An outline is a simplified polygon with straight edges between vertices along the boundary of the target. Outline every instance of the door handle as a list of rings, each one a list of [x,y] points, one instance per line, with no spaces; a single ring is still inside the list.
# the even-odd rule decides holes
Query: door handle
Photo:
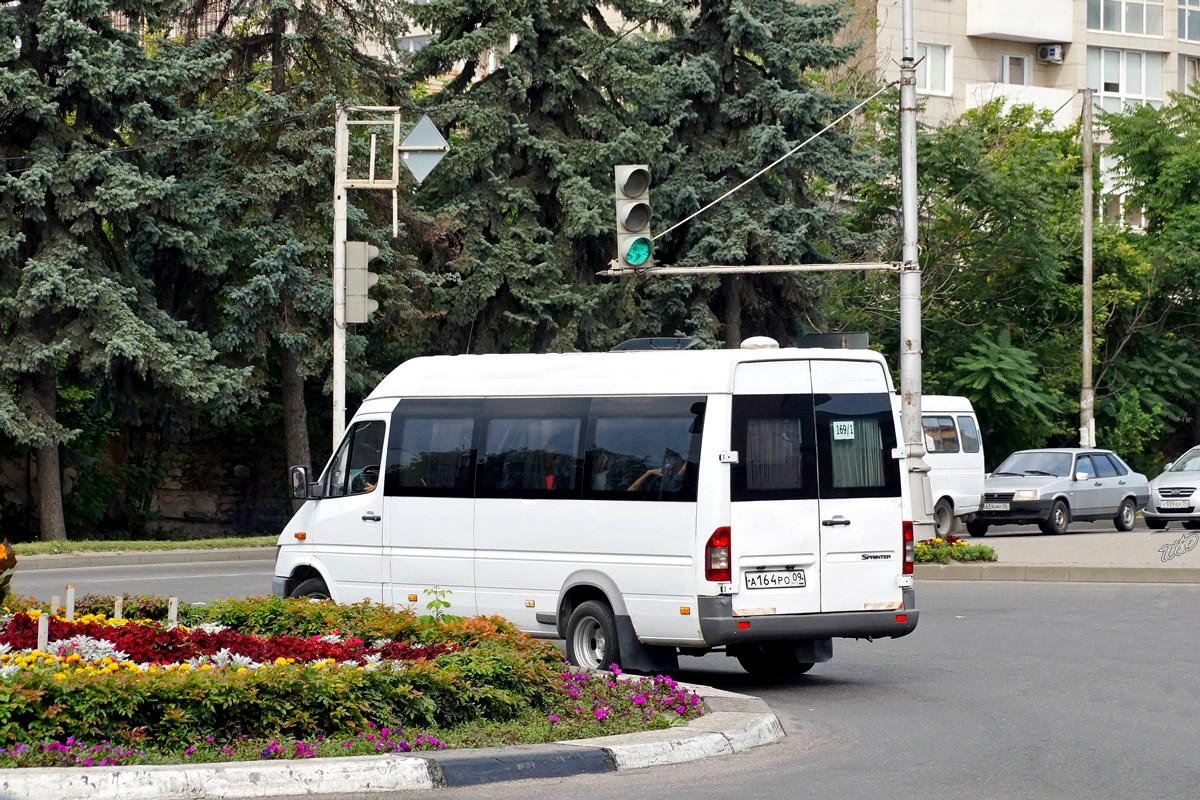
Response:
[[[1094,484],[1094,486],[1098,487],[1102,486],[1102,482],[1098,481],[1097,480]]]
[[[846,519],[832,519],[828,520],[823,520],[821,524],[824,526],[847,526],[851,524],[851,521]]]
[[[377,522],[381,521],[381,516],[373,513],[368,513],[361,516],[364,521],[372,521]]]
[[[1125,485],[1127,481],[1121,480],[1119,481],[1119,485]]]

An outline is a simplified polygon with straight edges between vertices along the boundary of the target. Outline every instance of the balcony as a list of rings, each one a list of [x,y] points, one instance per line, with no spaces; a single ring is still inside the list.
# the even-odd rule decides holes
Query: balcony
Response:
[[[967,0],[966,32],[968,36],[1036,43],[1067,43],[1073,40],[1073,0]]]
[[[1003,97],[1007,106],[1018,105],[1031,105],[1038,109],[1054,112],[1053,128],[1062,130],[1074,123],[1079,116],[1080,108],[1078,99],[1074,99],[1076,94],[1075,90],[990,82],[988,83],[970,83],[966,85],[966,108],[975,108],[980,107],[993,100]]]

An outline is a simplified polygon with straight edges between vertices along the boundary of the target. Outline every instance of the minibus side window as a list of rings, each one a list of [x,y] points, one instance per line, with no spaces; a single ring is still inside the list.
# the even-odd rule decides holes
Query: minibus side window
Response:
[[[566,399],[532,398],[517,400],[490,400],[485,402],[485,424],[480,459],[477,496],[496,498],[579,498],[582,467],[582,436],[588,400],[584,398]]]
[[[402,417],[393,428],[393,437],[389,450],[385,493],[390,496],[416,495],[469,497],[472,456],[472,439],[475,423],[472,418],[452,417]]]
[[[963,451],[967,453],[976,453],[980,452],[981,443],[978,430],[975,421],[971,416],[958,416],[959,429],[961,433]]]
[[[923,416],[923,425],[926,441],[926,448],[928,452],[936,452],[955,453],[959,452],[959,446],[958,437],[953,418],[949,416]]]
[[[365,421],[353,425],[332,460],[326,477],[324,497],[336,497],[373,492],[379,481],[386,424],[382,421]]]
[[[631,501],[695,501],[698,482],[700,449],[706,400],[699,397],[658,397],[654,398],[597,398],[592,401],[586,449],[584,488],[584,497],[588,499]]]
[[[810,395],[740,395],[733,398],[732,446],[739,456],[731,471],[731,497],[732,501],[813,499],[817,498],[817,481],[812,399]]]

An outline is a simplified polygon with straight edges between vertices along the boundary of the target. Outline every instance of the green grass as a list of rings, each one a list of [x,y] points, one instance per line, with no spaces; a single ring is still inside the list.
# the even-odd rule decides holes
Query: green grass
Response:
[[[117,540],[69,541],[18,543],[12,545],[17,556],[103,552],[195,550],[241,547],[262,547],[275,546],[278,536],[262,536],[258,537],[235,537],[173,541]]]

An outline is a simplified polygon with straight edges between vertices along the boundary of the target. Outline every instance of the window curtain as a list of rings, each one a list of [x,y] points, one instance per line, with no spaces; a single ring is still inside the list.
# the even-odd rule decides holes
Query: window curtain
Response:
[[[803,484],[800,421],[796,419],[748,419],[746,436],[747,448],[746,489],[753,490],[796,489]]]
[[[834,488],[851,488],[880,487],[885,484],[882,437],[879,420],[871,418],[857,418],[853,420],[855,437],[851,439],[833,439],[831,421],[831,452],[833,483]]]

